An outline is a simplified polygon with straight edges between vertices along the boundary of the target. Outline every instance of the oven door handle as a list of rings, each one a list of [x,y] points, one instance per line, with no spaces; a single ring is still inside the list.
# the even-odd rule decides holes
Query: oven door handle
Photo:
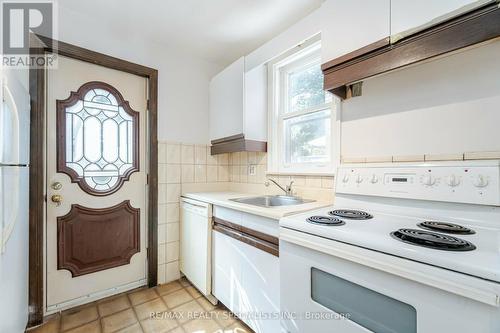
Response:
[[[397,257],[331,240],[326,239],[281,227],[280,230],[280,241],[284,241],[308,248],[313,250],[337,257],[398,276],[410,280],[436,288],[480,302],[491,306],[500,307],[500,284],[471,276]]]

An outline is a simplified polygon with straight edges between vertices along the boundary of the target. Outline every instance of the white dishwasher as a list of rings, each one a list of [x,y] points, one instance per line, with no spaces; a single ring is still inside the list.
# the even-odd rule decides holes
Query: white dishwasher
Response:
[[[211,294],[212,289],[211,280],[212,273],[211,270],[212,216],[212,205],[207,203],[182,197],[181,202],[180,245],[180,270],[195,287],[208,298],[211,302],[215,304],[216,300]]]

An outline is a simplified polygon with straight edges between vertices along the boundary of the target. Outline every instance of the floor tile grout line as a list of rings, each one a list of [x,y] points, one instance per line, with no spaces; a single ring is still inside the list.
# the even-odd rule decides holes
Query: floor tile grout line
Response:
[[[172,281],[164,285],[175,282],[181,287],[177,289],[161,295],[157,285],[152,288],[138,288],[133,292],[129,291],[122,294],[113,295],[110,299],[94,301],[81,306],[79,310],[73,312],[73,314],[77,313],[82,309],[94,307],[97,314],[97,318],[63,331],[62,330],[63,317],[69,314],[62,314],[62,311],[57,314],[54,320],[58,326],[58,332],[66,332],[97,322],[102,331],[104,331],[104,319],[131,309],[134,317],[134,322],[126,326],[113,331],[128,329],[136,325],[141,331],[145,332],[144,326],[137,313],[137,307],[149,302],[159,299],[166,309],[166,311],[172,311],[193,301],[199,307],[201,312],[208,313],[218,311],[223,311],[231,313],[221,302],[221,307],[211,304],[205,296],[191,283],[186,278],[182,278],[175,281]],[[171,332],[178,330],[186,332],[185,326],[195,321],[205,321],[214,323],[219,328],[217,332],[224,331],[229,328],[241,324],[246,327],[239,317],[232,315],[232,319],[229,323],[225,323],[218,318],[198,318],[196,317],[189,319],[182,324],[177,317],[172,318],[176,325],[167,332]],[[116,311],[103,316],[99,305],[106,304],[120,299],[125,296],[126,308]],[[165,299],[170,295],[181,290],[183,290],[189,296],[189,300],[181,303],[172,308],[168,306]],[[131,295],[137,292],[149,290],[153,293],[154,298],[133,305]],[[206,301],[202,305],[202,300]]]
[[[142,331],[143,331],[142,326],[140,323],[140,321],[138,316],[136,312],[136,310],[134,306],[131,307],[133,314],[134,312],[134,315],[136,319],[136,323],[138,323],[139,323],[139,327],[140,326]],[[135,323],[133,324],[132,324],[126,327],[122,328],[123,329],[133,326]]]
[[[164,304],[167,311],[171,311],[170,310],[168,306],[162,296],[158,291],[157,286],[153,288],[157,295],[159,295],[159,297],[160,301]],[[166,333],[171,332],[175,329],[179,327],[184,331],[182,327],[178,321],[177,319],[174,319],[176,326],[168,331],[168,332]],[[143,328],[142,326],[142,322],[140,322],[141,328]]]
[[[81,309],[70,314],[75,314],[84,309],[85,308],[89,308],[93,305],[96,309],[97,314],[97,318],[95,319],[81,324],[70,328],[65,330],[62,329],[62,320],[63,316],[62,311],[60,312],[59,319],[59,332],[64,333],[62,332],[67,332],[71,330],[79,328],[95,321],[100,321],[100,315],[96,305],[95,302],[92,302],[79,306]],[[70,310],[72,309],[67,309]],[[66,316],[68,315],[63,315]]]

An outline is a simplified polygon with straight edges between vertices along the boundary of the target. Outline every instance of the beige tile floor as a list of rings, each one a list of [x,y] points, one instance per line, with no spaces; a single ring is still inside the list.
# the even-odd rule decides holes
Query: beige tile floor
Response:
[[[150,333],[252,333],[252,331],[221,305],[214,306],[210,303],[185,279],[173,282],[150,289],[142,288],[84,305],[46,318],[45,324],[27,331],[31,333],[106,333],[110,332],[133,333],[139,332]],[[156,317],[150,314],[157,313]]]

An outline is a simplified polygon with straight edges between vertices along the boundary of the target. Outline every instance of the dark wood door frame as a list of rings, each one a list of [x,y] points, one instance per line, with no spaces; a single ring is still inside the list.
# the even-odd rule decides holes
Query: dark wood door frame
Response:
[[[43,265],[43,240],[45,193],[44,177],[45,159],[44,151],[45,133],[45,112],[46,68],[30,68],[29,75],[31,113],[30,138],[30,183],[29,206],[29,315],[28,328],[42,323],[43,319],[44,272]],[[33,46],[30,50],[31,55],[38,55],[48,53],[53,53],[63,56],[126,72],[144,77],[148,80],[148,126],[149,153],[147,157],[149,166],[148,183],[148,286],[153,288],[157,283],[157,210],[158,189],[157,166],[158,153],[157,146],[157,111],[158,89],[158,71],[154,69],[73,45],[41,36],[36,36],[43,42],[44,46]]]

